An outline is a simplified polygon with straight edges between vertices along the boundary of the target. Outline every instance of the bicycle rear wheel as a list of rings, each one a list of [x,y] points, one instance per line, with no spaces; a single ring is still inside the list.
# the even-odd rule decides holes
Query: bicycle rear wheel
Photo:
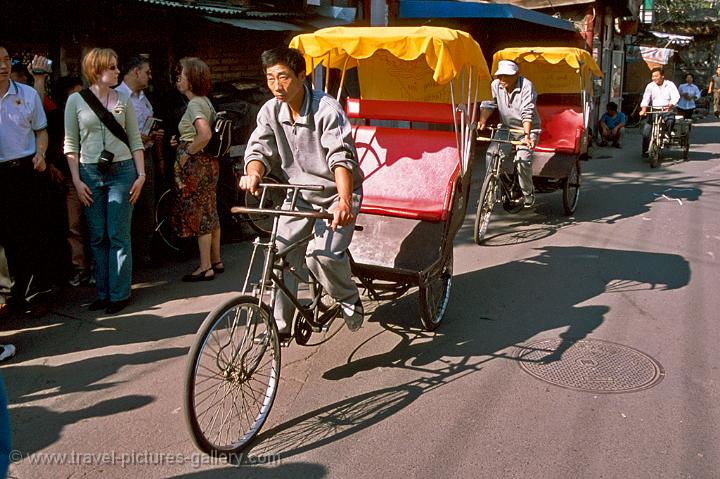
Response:
[[[265,214],[247,214],[250,225],[258,234],[267,235],[272,231],[274,216]],[[265,200],[263,206],[264,209],[276,209],[283,205],[286,194],[286,190],[279,188],[268,188],[265,195]],[[246,208],[256,208],[260,207],[260,196],[255,196],[246,190],[244,200]],[[275,178],[268,176],[262,180],[266,183],[273,183],[277,184],[281,182]]]
[[[276,326],[267,307],[252,296],[238,296],[224,303],[209,314],[199,329],[189,355],[186,369],[184,395],[184,411],[187,424],[194,442],[199,449],[210,455],[225,457],[239,454],[255,437],[268,417],[278,388],[280,372],[280,346]]]
[[[171,187],[165,191],[160,197],[155,208],[155,231],[159,237],[168,248],[176,252],[180,250],[180,239],[175,233],[171,224],[171,218],[174,199],[174,192]]]

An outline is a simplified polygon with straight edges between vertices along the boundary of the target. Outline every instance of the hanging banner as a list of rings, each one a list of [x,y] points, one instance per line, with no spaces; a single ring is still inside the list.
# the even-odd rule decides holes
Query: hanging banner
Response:
[[[666,48],[648,47],[641,46],[637,48],[639,48],[642,59],[646,61],[662,65],[667,65],[670,59],[675,52],[675,50]]]

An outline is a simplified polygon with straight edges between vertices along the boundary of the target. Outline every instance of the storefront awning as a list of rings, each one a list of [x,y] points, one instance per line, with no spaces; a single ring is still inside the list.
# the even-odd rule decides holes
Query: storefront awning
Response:
[[[573,23],[569,21],[513,5],[506,4],[465,2],[448,0],[400,0],[399,18],[406,19],[512,19],[567,31],[575,31]]]

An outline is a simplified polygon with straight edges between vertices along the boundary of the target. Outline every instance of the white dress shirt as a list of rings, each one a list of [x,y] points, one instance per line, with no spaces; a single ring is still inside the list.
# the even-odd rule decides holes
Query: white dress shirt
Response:
[[[662,84],[658,86],[655,82],[651,82],[646,86],[640,106],[645,107],[651,106],[655,108],[659,108],[676,105],[680,99],[680,96],[677,88],[673,82],[669,80],[664,80]]]
[[[147,119],[153,116],[153,108],[143,91],[133,92],[125,82],[123,82],[115,88],[118,91],[123,91],[129,96],[135,110],[137,118],[137,123],[140,130],[142,132]]]

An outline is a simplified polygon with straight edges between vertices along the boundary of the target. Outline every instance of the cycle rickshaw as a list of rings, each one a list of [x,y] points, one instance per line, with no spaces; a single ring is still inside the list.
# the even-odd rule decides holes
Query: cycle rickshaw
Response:
[[[651,135],[648,150],[648,154],[651,168],[659,167],[661,150],[666,148],[677,147],[681,148],[684,160],[688,159],[690,143],[689,137],[692,126],[692,120],[686,119],[681,115],[675,115],[672,131],[668,132],[663,120],[666,115],[673,115],[674,113],[662,108],[651,108],[646,112],[649,117],[647,121],[651,121]]]
[[[349,92],[356,96],[345,99],[346,109],[353,122],[353,132],[361,167],[365,171],[364,198],[350,252],[353,273],[370,296],[379,299],[396,296],[418,286],[422,327],[429,331],[439,326],[449,299],[453,260],[453,238],[464,220],[470,188],[471,164],[475,139],[475,113],[482,82],[486,87],[491,77],[479,45],[465,32],[435,27],[337,27],[295,37],[290,44],[305,55],[309,74],[315,84],[340,95]],[[328,217],[327,212],[287,210],[264,208],[264,197],[270,189],[286,188],[289,199],[297,197],[299,190],[317,188],[311,185],[280,185],[264,182],[259,208],[235,207],[234,213],[274,215],[275,220],[269,240],[256,239],[250,266],[240,295],[218,306],[202,323],[189,354],[185,382],[185,416],[195,445],[210,455],[231,456],[238,454],[253,440],[267,418],[279,385],[281,344],[307,344],[311,333],[326,330],[337,313],[337,305],[328,304],[322,288],[309,272],[287,271],[283,256],[276,253],[277,218],[281,215],[313,217],[318,221]],[[306,298],[290,297],[297,309],[289,338],[279,338],[273,315],[273,285],[289,294],[278,268],[286,273],[307,275]],[[249,281],[258,249],[265,252],[259,279]],[[302,247],[302,240],[290,248]]]
[[[536,192],[547,192],[562,189],[563,208],[566,215],[574,214],[578,202],[581,184],[581,161],[587,159],[590,140],[590,122],[593,92],[593,76],[601,77],[602,73],[591,54],[583,49],[565,47],[518,47],[502,49],[493,55],[493,71],[497,70],[499,60],[511,60],[518,64],[520,74],[532,81],[538,96],[536,105],[542,124],[542,130],[533,155],[533,181]],[[474,238],[479,245],[484,238],[495,203],[500,202],[511,212],[519,211],[506,199],[513,194],[497,195],[489,189],[491,182],[482,190],[477,210]],[[513,188],[520,188],[515,180]]]

